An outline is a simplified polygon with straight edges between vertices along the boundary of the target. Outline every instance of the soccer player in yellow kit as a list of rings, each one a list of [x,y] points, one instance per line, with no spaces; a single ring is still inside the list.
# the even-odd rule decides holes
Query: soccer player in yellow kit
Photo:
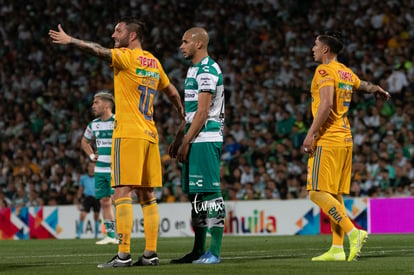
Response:
[[[341,33],[333,32],[328,32],[318,36],[312,49],[315,61],[321,64],[316,69],[311,85],[312,107],[312,114],[314,119],[303,143],[303,149],[305,153],[309,154],[308,167],[307,188],[310,199],[320,207],[324,213],[329,216],[332,230],[332,245],[329,251],[317,257],[312,258],[312,261],[346,261],[343,246],[345,232],[349,236],[350,252],[347,260],[352,261],[359,255],[363,244],[369,235],[366,231],[357,229],[347,216],[342,195],[349,194],[350,189],[352,162],[352,149],[353,143],[351,131],[347,115],[353,92],[357,90],[368,92],[388,100],[391,96],[379,86],[361,80],[347,67],[336,59],[343,46]]]
[[[106,263],[98,264],[98,268],[125,267],[131,266],[130,242],[133,223],[132,198],[131,193],[135,189],[142,207],[144,220],[145,244],[144,254],[133,265],[158,265],[159,260],[156,252],[159,222],[158,208],[154,192],[154,187],[162,187],[162,178],[157,129],[153,117],[153,102],[155,94],[160,90],[165,93],[180,115],[184,120],[184,111],[178,91],[170,82],[162,67],[161,63],[149,52],[142,49],[143,33],[143,23],[133,18],[125,18],[118,22],[112,35],[116,46],[112,49],[107,49],[98,44],[74,38],[66,34],[59,24],[58,31],[50,30],[49,35],[55,44],[69,44],[86,51],[109,62],[114,69],[114,88],[116,115],[114,129],[111,156],[112,154],[111,185],[115,188],[114,197],[116,212],[116,224],[119,242],[118,249],[118,254]]]

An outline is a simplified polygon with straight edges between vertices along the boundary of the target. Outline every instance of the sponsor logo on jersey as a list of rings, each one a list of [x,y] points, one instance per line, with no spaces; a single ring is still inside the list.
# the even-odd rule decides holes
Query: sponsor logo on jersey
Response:
[[[352,91],[353,90],[353,86],[352,85],[340,82],[339,81],[338,86],[341,90],[342,89],[349,91]]]
[[[352,73],[348,71],[344,71],[338,70],[338,72],[339,78],[345,81],[348,81],[353,82]]]
[[[150,71],[144,69],[136,68],[136,74],[143,77],[151,77],[155,79],[160,79],[160,76],[158,72],[154,72]]]
[[[188,90],[189,89],[197,87],[197,83],[192,79],[191,78],[187,78],[185,82],[185,86]]]
[[[322,76],[323,76],[327,75],[327,71],[323,69],[319,69],[321,70],[318,70],[318,73]]]
[[[201,179],[199,180],[195,181],[197,182],[191,181],[189,183],[190,186],[195,186],[202,187],[203,185],[203,180]]]
[[[139,56],[138,59],[141,66],[152,68],[158,68],[158,64],[156,60],[157,59],[144,57],[143,56]]]
[[[97,147],[111,147],[112,143],[112,140],[110,139],[97,139],[96,142]]]
[[[196,95],[193,93],[185,93],[185,98],[194,98]]]
[[[202,77],[201,79],[200,77],[200,89],[203,89],[203,87],[206,88],[206,87],[210,87],[212,83],[211,84],[211,79],[206,77]]]

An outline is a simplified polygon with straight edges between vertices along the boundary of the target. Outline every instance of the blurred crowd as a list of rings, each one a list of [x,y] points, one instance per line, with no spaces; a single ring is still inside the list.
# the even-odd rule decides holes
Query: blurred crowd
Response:
[[[349,66],[363,79],[379,84],[393,94],[389,102],[377,101],[371,96],[355,92],[349,114],[354,138],[354,154],[352,180],[350,196],[414,196],[414,24],[414,2],[409,0],[338,0],[313,1],[299,0],[262,0],[138,1],[67,0],[57,1],[0,1],[0,158],[0,207],[35,206],[73,204],[80,176],[85,173],[88,157],[80,150],[80,141],[87,123],[94,117],[90,113],[93,96],[98,90],[113,90],[112,69],[107,63],[66,46],[51,46],[47,33],[50,28],[56,29],[59,22],[68,33],[78,38],[97,42],[106,47],[113,47],[112,34],[114,26],[121,16],[135,16],[146,22],[146,37],[143,45],[159,58],[171,80],[182,94],[188,64],[178,50],[184,30],[195,25],[205,27],[211,37],[209,53],[222,66],[226,95],[226,122],[221,169],[221,180],[225,200],[289,199],[306,198],[306,156],[299,150],[311,121],[309,86],[316,66],[311,51],[316,34],[328,29],[340,30],[346,37],[346,47],[340,55],[340,60]],[[156,194],[160,202],[186,201],[180,189],[181,165],[167,155],[168,146],[175,134],[179,120],[163,96],[156,97],[155,117],[159,129],[164,185]]]

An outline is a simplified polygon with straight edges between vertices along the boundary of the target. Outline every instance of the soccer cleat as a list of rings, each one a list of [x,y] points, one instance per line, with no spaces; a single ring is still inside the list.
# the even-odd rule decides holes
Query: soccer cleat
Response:
[[[345,261],[346,259],[345,253],[343,249],[341,248],[336,248],[330,247],[332,248],[328,251],[324,253],[319,256],[315,257],[312,258],[312,261]]]
[[[213,254],[209,251],[204,254],[197,260],[193,261],[193,264],[219,264],[221,260],[220,257],[218,257]]]
[[[106,263],[98,264],[97,267],[100,268],[107,268],[124,267],[130,267],[132,262],[130,254],[126,259],[120,259],[116,254],[111,260]]]
[[[181,258],[177,259],[173,259],[169,262],[172,264],[182,264],[191,263],[196,260],[200,258],[202,255],[192,252],[190,252]]]
[[[353,231],[349,237],[350,245],[350,252],[348,258],[348,262],[355,260],[356,260],[356,258],[360,256],[361,249],[363,245],[366,241],[368,237],[368,233],[366,231],[356,229],[358,230]]]
[[[119,244],[119,241],[117,239],[108,237],[109,236],[105,236],[102,240],[96,242],[97,245],[115,244]]]
[[[132,265],[134,266],[155,266],[159,264],[159,259],[157,255],[157,253],[153,253],[152,255],[147,257],[143,255]]]

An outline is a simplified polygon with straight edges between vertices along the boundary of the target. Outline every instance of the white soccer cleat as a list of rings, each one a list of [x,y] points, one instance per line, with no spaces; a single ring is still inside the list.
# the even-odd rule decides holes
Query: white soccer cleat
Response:
[[[119,244],[119,241],[117,239],[108,237],[109,236],[105,236],[102,240],[96,242],[97,245],[115,244]]]

